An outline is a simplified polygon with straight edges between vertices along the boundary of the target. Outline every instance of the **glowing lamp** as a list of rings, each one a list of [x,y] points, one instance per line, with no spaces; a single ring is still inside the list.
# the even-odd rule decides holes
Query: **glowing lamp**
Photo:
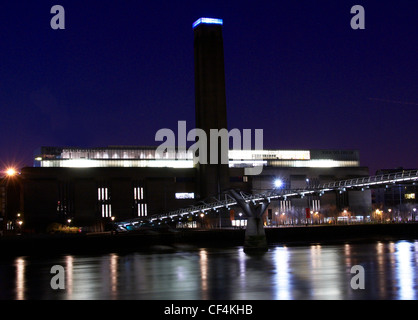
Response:
[[[283,181],[280,179],[276,179],[274,182],[275,187],[277,188],[281,188],[283,185]]]
[[[7,176],[11,177],[12,176],[16,175],[17,171],[13,168],[8,168],[6,171]]]

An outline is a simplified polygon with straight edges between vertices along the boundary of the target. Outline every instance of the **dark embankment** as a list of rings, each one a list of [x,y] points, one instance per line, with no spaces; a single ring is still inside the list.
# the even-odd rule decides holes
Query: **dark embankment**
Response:
[[[136,251],[153,252],[167,252],[184,249],[190,249],[202,247],[223,247],[240,246],[244,245],[245,229],[208,230],[190,230],[163,231],[159,232],[154,231],[120,234],[115,235],[107,234],[86,234],[34,235],[6,236],[0,238],[0,257],[23,255],[83,254],[97,254],[113,252],[123,253]],[[412,223],[408,224],[382,224],[356,225],[320,226],[272,228],[265,228],[268,244],[277,244],[298,245],[314,243],[333,243],[401,240],[401,239],[412,240],[418,239],[418,224]]]
[[[267,239],[269,243],[297,244],[300,243],[316,243],[320,242],[327,243],[358,242],[402,240],[413,240],[418,239],[418,223],[407,223],[403,224],[370,224],[348,225],[323,225],[319,226],[278,228],[267,228],[266,233]]]

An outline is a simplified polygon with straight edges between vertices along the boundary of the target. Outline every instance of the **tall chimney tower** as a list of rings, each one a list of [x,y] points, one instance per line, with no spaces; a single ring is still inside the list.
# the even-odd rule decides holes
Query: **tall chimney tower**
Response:
[[[229,167],[227,163],[221,164],[221,144],[218,140],[218,159],[217,164],[210,164],[210,129],[227,129],[227,118],[225,84],[224,54],[222,30],[223,22],[221,19],[206,18],[200,18],[193,24],[194,34],[195,81],[195,99],[196,127],[204,130],[207,137],[207,148],[208,164],[198,164],[197,183],[201,198],[205,198],[209,196],[213,196],[229,188]]]

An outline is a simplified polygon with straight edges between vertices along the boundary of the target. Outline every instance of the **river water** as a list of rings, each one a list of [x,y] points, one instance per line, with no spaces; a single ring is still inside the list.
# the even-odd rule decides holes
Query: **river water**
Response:
[[[183,300],[246,300],[341,299],[392,299],[409,300],[418,298],[418,241],[396,241],[355,244],[288,246],[281,245],[271,246],[268,252],[260,256],[250,256],[245,254],[242,247],[222,248],[200,248],[192,250],[180,249],[174,252],[165,252],[159,251],[143,253],[139,252],[124,254],[113,253],[93,256],[77,255],[65,255],[53,257],[18,257],[0,260],[0,299],[58,299],[94,300],[100,299]],[[353,266],[361,266],[365,272],[351,273]],[[51,267],[58,265],[64,267],[56,274],[51,272]],[[364,279],[364,288],[353,289],[352,283],[361,283]],[[62,285],[64,289],[52,289],[51,282]]]

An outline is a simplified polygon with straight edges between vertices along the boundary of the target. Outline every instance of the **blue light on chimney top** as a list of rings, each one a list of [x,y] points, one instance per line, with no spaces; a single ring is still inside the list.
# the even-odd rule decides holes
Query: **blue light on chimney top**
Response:
[[[208,18],[201,18],[199,19],[193,23],[193,28],[194,28],[201,24],[212,24],[223,25],[223,21],[222,19]]]

